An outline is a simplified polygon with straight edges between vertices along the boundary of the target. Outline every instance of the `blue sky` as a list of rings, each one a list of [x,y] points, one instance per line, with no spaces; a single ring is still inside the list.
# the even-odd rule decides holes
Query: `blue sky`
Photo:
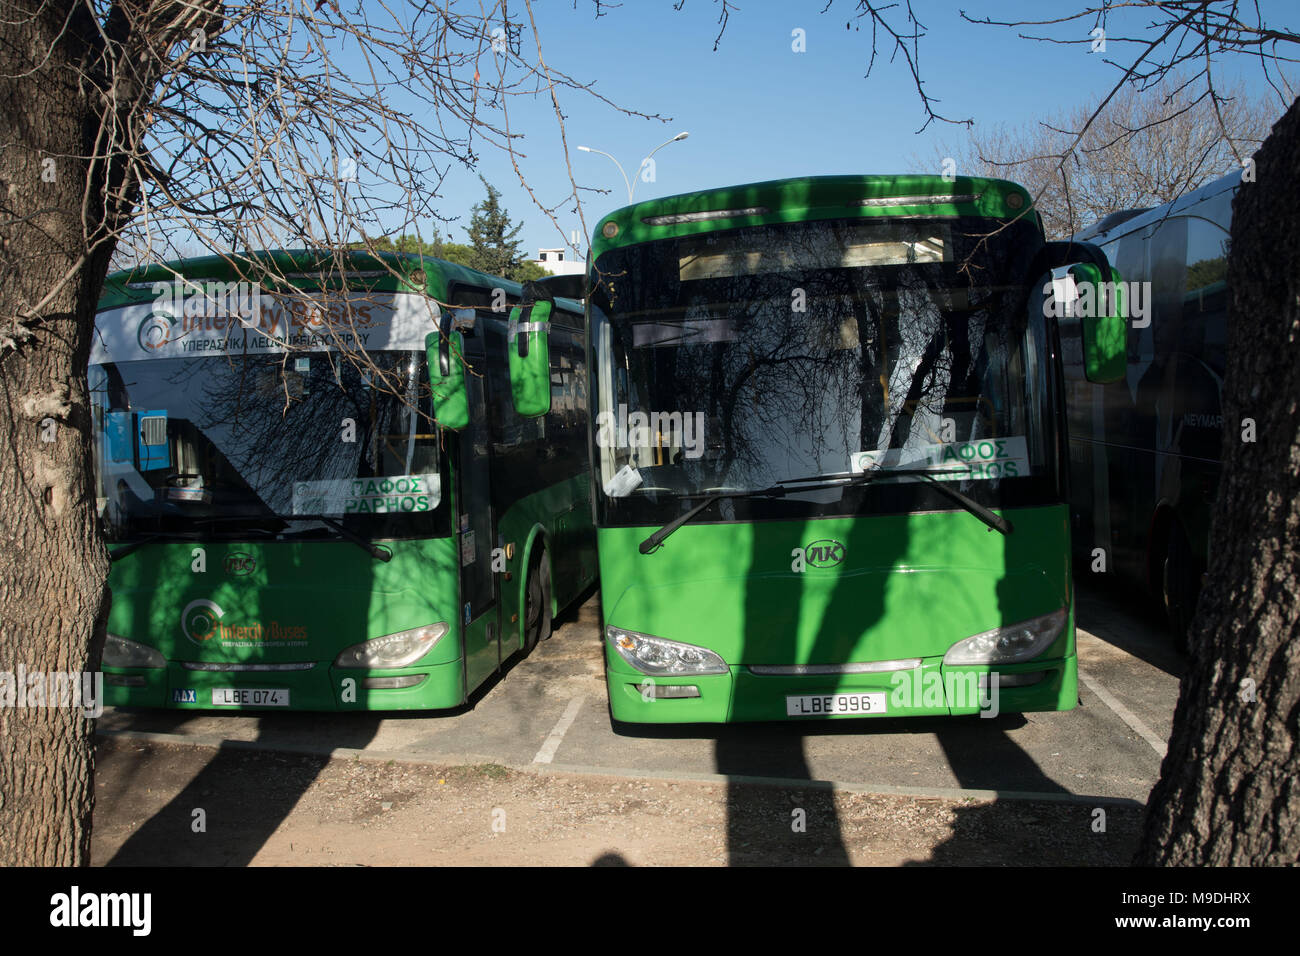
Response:
[[[714,53],[720,5],[716,0],[686,0],[683,11],[674,11],[672,0],[627,0],[596,20],[586,0],[533,0],[546,62],[581,80],[596,80],[598,91],[622,107],[672,118],[668,123],[626,116],[582,94],[567,91],[561,99],[575,177],[580,185],[609,191],[583,194],[587,228],[608,211],[626,204],[626,187],[611,160],[575,149],[584,144],[616,155],[630,177],[645,154],[681,130],[691,136],[656,153],[656,180],[635,186],[638,200],[724,185],[803,175],[900,172],[911,168],[913,156],[932,157],[937,144],[964,141],[965,129],[935,122],[919,136],[925,116],[902,57],[890,61],[885,44],[870,77],[864,79],[871,48],[870,23],[856,19],[856,2],[835,0],[824,15],[825,0],[740,0]],[[964,23],[955,4],[914,0],[914,8],[927,31],[920,48],[920,72],[939,113],[984,124],[1035,122],[1061,108],[1098,101],[1119,74],[1087,45],[1065,46],[1021,40],[1013,29]],[[548,97],[513,99],[511,125],[524,132],[522,170],[544,203],[557,203],[570,191],[558,130]],[[562,240],[520,185],[506,154],[487,148],[477,170],[499,189],[511,217],[525,224],[520,236],[528,255]],[[470,207],[484,195],[475,172],[457,169],[444,182],[438,205],[443,215],[462,217],[442,234],[462,242]],[[1083,6],[1067,2],[969,2],[968,13],[1005,19],[1042,19]],[[1216,61],[1225,77],[1238,76],[1256,93],[1266,90],[1258,67],[1239,57]],[[1267,22],[1293,27],[1297,18],[1292,1],[1262,4]],[[1135,48],[1110,41],[1105,56],[1128,63]],[[1110,28],[1141,36],[1149,13]],[[792,30],[805,30],[806,53],[792,51]],[[566,210],[558,217],[566,232],[579,227],[578,216]],[[528,19],[520,0],[511,0],[511,19]],[[1087,40],[1089,27],[1080,23],[1075,34]],[[886,14],[900,23],[898,6]]]

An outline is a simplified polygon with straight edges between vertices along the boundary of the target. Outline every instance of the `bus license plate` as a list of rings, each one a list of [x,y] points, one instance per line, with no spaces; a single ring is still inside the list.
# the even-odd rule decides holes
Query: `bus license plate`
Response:
[[[873,715],[886,713],[886,692],[871,692],[869,693],[843,693],[827,695],[786,696],[787,717],[841,714],[860,715]]]
[[[255,706],[260,707],[289,706],[290,694],[289,689],[217,688],[211,691],[212,706]]]

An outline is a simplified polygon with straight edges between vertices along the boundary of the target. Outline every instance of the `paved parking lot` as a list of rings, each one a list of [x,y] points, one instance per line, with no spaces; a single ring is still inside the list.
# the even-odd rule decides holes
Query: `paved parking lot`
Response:
[[[445,714],[393,715],[274,713],[218,714],[108,710],[100,721],[100,733],[163,735],[156,739],[175,742],[241,742],[238,746],[336,756],[362,751],[377,758],[447,764],[498,764],[510,767],[670,779],[828,781],[842,789],[944,796],[980,795],[1094,802],[1143,803],[1158,774],[1175,707],[1183,661],[1160,630],[1131,607],[1085,585],[1079,600],[1080,707],[1071,712],[938,720],[878,718],[817,724],[784,723],[639,729],[622,735],[612,729],[606,705],[596,595],[559,621],[553,638],[474,696],[469,707]]]

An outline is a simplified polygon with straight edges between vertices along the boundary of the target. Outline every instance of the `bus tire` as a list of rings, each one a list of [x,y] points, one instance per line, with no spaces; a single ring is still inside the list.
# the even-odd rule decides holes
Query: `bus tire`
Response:
[[[1183,653],[1187,652],[1189,630],[1197,599],[1196,574],[1190,544],[1180,523],[1175,520],[1171,525],[1166,540],[1166,553],[1162,570],[1162,595],[1166,617],[1175,649]]]
[[[550,567],[544,549],[539,549],[530,565],[525,594],[525,654],[531,653],[538,643],[550,637],[552,621],[551,600]]]

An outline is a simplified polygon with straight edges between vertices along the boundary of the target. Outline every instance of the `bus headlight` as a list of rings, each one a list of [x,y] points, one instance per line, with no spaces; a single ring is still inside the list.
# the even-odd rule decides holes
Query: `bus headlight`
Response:
[[[1032,659],[1040,654],[1058,637],[1067,618],[1066,608],[1062,608],[1047,615],[984,632],[962,640],[951,646],[944,657],[944,664],[953,665],[1004,664]]]
[[[106,667],[133,668],[162,668],[166,666],[166,660],[162,653],[152,647],[109,633],[106,637],[102,658],[101,666]]]
[[[448,631],[449,627],[444,621],[432,625],[390,634],[351,646],[342,651],[334,661],[334,666],[348,668],[395,668],[409,666],[427,654]]]
[[[714,652],[701,647],[651,636],[610,626],[607,630],[607,638],[618,653],[628,664],[641,672],[654,675],[709,674],[724,674],[728,672],[728,667],[721,657]]]

